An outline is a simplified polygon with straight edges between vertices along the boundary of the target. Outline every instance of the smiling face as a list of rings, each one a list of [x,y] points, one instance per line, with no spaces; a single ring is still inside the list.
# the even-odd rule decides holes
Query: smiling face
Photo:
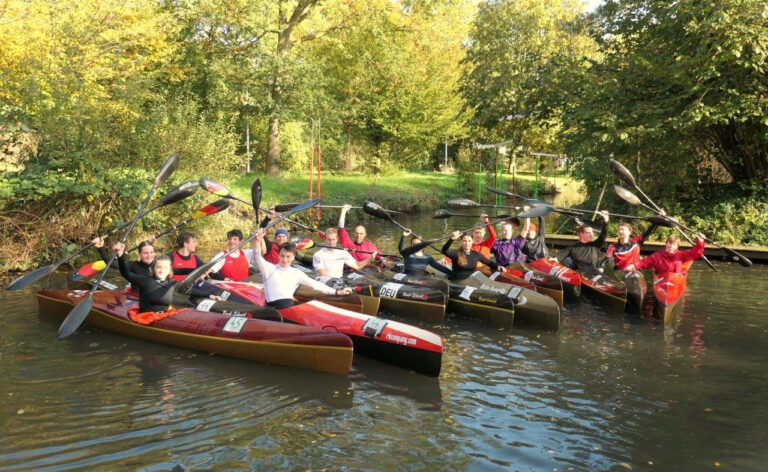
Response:
[[[283,268],[287,268],[291,266],[295,258],[295,253],[281,248],[279,255],[279,266]]]
[[[336,247],[336,246],[338,242],[338,234],[335,232],[326,231],[325,241],[325,245],[332,247]]]
[[[578,233],[579,241],[583,243],[588,243],[592,241],[594,237],[594,230],[590,227],[585,227]]]
[[[629,225],[625,224],[620,224],[618,227],[618,236],[619,240],[623,243],[627,243],[628,242],[631,235],[632,229]]]
[[[279,246],[280,246],[288,241],[288,235],[282,233],[275,235],[275,243]]]
[[[513,238],[513,225],[508,223],[505,223],[502,227],[502,239],[507,240],[509,240]]]
[[[357,226],[354,230],[354,241],[358,244],[362,244],[363,240],[364,241],[367,234],[364,226]]]
[[[479,228],[472,231],[472,233],[471,238],[474,244],[478,244],[482,243],[483,238],[485,235],[485,229],[483,228]]]
[[[152,245],[146,245],[141,248],[140,254],[140,260],[144,263],[148,265],[154,261],[155,257],[155,253],[154,249]]]
[[[197,241],[197,237],[193,237],[188,240],[188,241],[184,243],[184,247],[191,253],[195,252],[196,251]]]
[[[473,240],[472,236],[468,235],[463,235],[461,241],[461,247],[464,252],[470,252],[473,244]]]
[[[165,280],[170,276],[171,272],[171,260],[164,258],[155,262],[154,271],[155,277],[159,280]]]
[[[238,236],[232,236],[227,239],[227,245],[228,249],[231,249],[235,247],[239,244],[240,244],[241,240]]]

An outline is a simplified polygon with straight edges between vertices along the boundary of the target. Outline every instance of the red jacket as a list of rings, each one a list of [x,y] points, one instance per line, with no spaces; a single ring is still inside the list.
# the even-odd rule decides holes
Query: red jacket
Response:
[[[357,244],[354,240],[351,239],[346,229],[344,228],[338,228],[338,234],[341,247],[349,249],[354,249],[364,251],[364,252],[351,251],[350,253],[354,259],[361,262],[369,260],[371,256],[374,251],[378,253],[379,251],[375,244],[368,240],[364,240],[361,244]],[[377,259],[381,258],[377,253]]]
[[[684,273],[683,263],[700,258],[704,254],[705,244],[701,241],[697,240],[695,245],[691,249],[679,251],[671,255],[665,251],[659,251],[639,261],[634,265],[639,269],[654,269],[655,275],[662,277],[671,272]]]
[[[488,224],[486,228],[487,228],[488,236],[479,244],[472,244],[471,250],[479,252],[487,258],[491,258],[491,250],[496,240],[496,233],[493,225]],[[478,262],[477,269],[481,269],[485,267],[485,264]]]

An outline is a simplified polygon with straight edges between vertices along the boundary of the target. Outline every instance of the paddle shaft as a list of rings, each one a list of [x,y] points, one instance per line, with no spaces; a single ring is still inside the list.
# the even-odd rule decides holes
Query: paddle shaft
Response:
[[[338,249],[350,252],[357,252],[367,254],[374,254],[374,251],[369,251],[351,248],[347,248],[339,246],[318,245],[314,245],[314,247],[334,249]],[[398,255],[383,253],[376,252],[376,254],[383,257],[396,258],[402,258],[402,256]]]

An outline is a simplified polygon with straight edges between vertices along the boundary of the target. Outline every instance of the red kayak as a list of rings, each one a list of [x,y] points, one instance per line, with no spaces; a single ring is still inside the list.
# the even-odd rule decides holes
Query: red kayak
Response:
[[[125,291],[99,291],[94,294],[93,307],[86,321],[90,324],[105,330],[159,343],[266,363],[272,363],[338,374],[347,374],[352,366],[353,346],[349,337],[336,331],[233,315],[188,309],[179,310],[171,315],[144,325],[134,321],[138,307],[138,301],[126,295]],[[42,313],[66,317],[70,310],[85,297],[88,292],[84,290],[42,290],[37,293],[39,308]]]
[[[670,272],[663,277],[653,276],[653,282],[654,304],[654,317],[664,321],[666,323],[670,321],[673,317],[682,307],[684,303],[684,295],[687,288],[687,273],[693,261],[690,261],[683,264],[683,273]]]
[[[623,313],[626,305],[627,297],[627,289],[625,284],[621,281],[602,273],[589,274],[571,269],[564,265],[547,259],[540,259],[530,263],[531,268],[557,276],[563,281],[565,287],[567,280],[567,286],[581,287],[572,293],[579,293],[583,292],[611,312],[618,312]],[[578,278],[578,283],[573,282]]]
[[[530,269],[550,275],[555,276],[562,281],[564,295],[578,298],[581,293],[582,277],[575,271],[559,263],[545,258],[542,258],[526,264]]]
[[[440,374],[443,348],[443,340],[439,335],[407,324],[351,311],[329,305],[320,301],[315,300],[278,310],[287,321],[303,325],[326,329],[333,329],[352,338],[355,350],[360,354],[403,367],[430,376],[436,377]],[[264,305],[263,289],[261,284],[245,282],[214,281],[213,284],[237,297],[258,305]]]

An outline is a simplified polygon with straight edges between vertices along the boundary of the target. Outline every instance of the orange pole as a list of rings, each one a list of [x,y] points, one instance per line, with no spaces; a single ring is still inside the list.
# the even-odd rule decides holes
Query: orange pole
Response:
[[[308,199],[312,200],[313,196],[313,175],[314,171],[313,167],[314,157],[314,149],[310,149],[309,164],[309,194]]]

